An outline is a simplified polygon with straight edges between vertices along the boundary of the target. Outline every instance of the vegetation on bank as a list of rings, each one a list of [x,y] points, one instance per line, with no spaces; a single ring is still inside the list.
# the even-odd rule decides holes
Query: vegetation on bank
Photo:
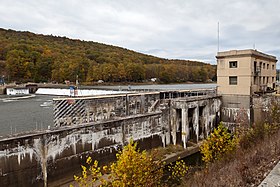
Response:
[[[200,170],[191,175],[187,175],[180,186],[206,187],[213,186],[217,187],[221,186],[243,186],[245,187],[258,186],[268,173],[276,164],[280,159],[280,103],[274,100],[274,102],[267,112],[263,112],[264,121],[253,125],[251,127],[246,123],[241,123],[237,126],[233,135],[230,140],[228,134],[223,130],[219,130],[226,133],[217,133],[219,129],[224,129],[224,127],[215,130],[213,134],[204,142],[202,148],[203,158],[208,164]],[[229,143],[222,144],[225,140],[229,140]],[[214,145],[210,148],[208,145]],[[245,120],[240,120],[244,122]]]
[[[201,154],[203,155],[202,160],[206,163],[214,162],[215,160],[219,160],[223,158],[225,154],[230,154],[236,149],[238,142],[238,138],[232,135],[224,125],[221,122],[218,127],[214,129],[214,130],[201,146],[200,149]]]
[[[86,162],[88,166],[82,166],[82,176],[74,176],[75,181],[78,182],[79,186],[103,186],[118,187],[122,186],[129,187],[144,187],[161,186],[165,186],[175,184],[181,180],[183,176],[188,172],[188,168],[183,160],[178,161],[175,163],[168,166],[168,170],[171,174],[170,173],[169,177],[164,178],[164,171],[165,163],[154,154],[149,154],[145,151],[140,151],[137,147],[137,143],[130,141],[129,145],[124,146],[123,150],[116,154],[117,161],[108,166],[98,167],[98,160],[93,162],[91,157],[88,158]]]
[[[53,81],[62,83],[66,80],[75,81],[76,77],[79,77],[80,82],[89,82],[103,80],[106,82],[140,82],[147,79],[156,78],[165,83],[175,82],[177,83],[190,81],[193,82],[204,82],[210,79],[214,80],[216,75],[216,67],[211,65],[196,61],[180,60],[170,60],[143,54],[119,47],[93,42],[70,39],[65,37],[49,36],[27,32],[22,32],[10,30],[0,29],[0,76],[5,75],[6,81],[22,81],[45,82],[49,82]]]

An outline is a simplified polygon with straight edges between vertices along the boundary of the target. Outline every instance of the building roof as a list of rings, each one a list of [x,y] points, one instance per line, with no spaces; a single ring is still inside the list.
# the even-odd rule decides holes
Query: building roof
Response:
[[[236,57],[251,56],[260,57],[271,60],[277,62],[277,60],[275,56],[270,55],[260,52],[256,50],[251,49],[248,49],[244,50],[232,50],[220,52],[218,52],[216,58],[218,59],[228,57]]]

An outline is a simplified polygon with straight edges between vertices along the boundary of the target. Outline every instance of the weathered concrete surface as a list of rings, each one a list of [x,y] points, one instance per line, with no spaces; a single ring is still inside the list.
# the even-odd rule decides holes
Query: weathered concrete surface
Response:
[[[280,104],[280,97],[276,95],[266,95],[268,96],[254,97],[253,98],[253,103],[254,121],[257,122],[261,122],[265,121],[267,122],[271,122],[272,119],[267,117],[267,116],[271,116],[271,112],[273,112],[273,110],[274,106],[279,106]]]
[[[153,147],[164,146],[163,143],[165,138],[164,129],[159,122],[160,113],[154,113],[152,114],[129,117],[123,120],[109,121],[105,123],[99,123],[83,125],[79,127],[68,127],[66,128],[39,134],[7,139],[0,141],[0,163],[1,167],[0,176],[0,184],[7,186],[46,186],[48,182],[54,181],[67,174],[73,175],[73,171],[80,169],[80,165],[84,162],[87,156],[91,156],[101,162],[108,162],[113,160],[117,151],[132,138],[138,142],[141,149],[150,149]]]
[[[192,140],[193,142],[197,142],[207,137],[214,128],[219,120],[220,116],[220,111],[221,101],[217,95],[217,97],[209,96],[209,97],[205,96],[203,97],[191,98],[187,99],[181,98],[175,99],[171,101],[171,127],[172,133],[171,131],[172,139],[174,144],[181,144],[182,142],[184,148],[186,148],[187,142],[188,140]]]
[[[221,118],[221,121],[230,129],[235,129],[233,128],[238,124],[242,123],[243,124],[250,124],[251,117],[250,106],[251,106],[250,101],[250,96],[238,95],[223,95],[222,98]]]
[[[206,89],[194,91],[186,90],[163,92],[138,93],[132,94],[123,94],[117,95],[88,97],[68,98],[62,98],[54,99],[53,103],[54,107],[54,125],[58,127],[63,126],[85,123],[115,119],[118,119],[126,116],[147,113],[154,111],[160,111],[159,101],[163,101],[168,99],[181,98],[186,98],[204,95],[209,94],[216,95],[213,89]]]
[[[280,187],[280,161],[273,169],[269,174],[262,182],[259,186],[260,187]]]
[[[55,113],[59,128],[45,132],[0,140],[0,184],[6,186],[46,186],[55,182],[66,176],[72,177],[75,171],[80,171],[80,165],[85,163],[86,158],[90,156],[101,163],[107,163],[115,159],[115,153],[132,138],[139,143],[140,149],[149,149],[170,144],[178,144],[182,145],[186,148],[188,141],[192,141],[196,143],[201,139],[207,137],[216,124],[219,119],[221,102],[220,97],[216,95],[204,96],[198,93],[193,98],[192,93],[182,91],[178,92],[172,92],[122,95],[120,96],[109,96],[89,98],[66,98],[55,101]]]
[[[268,117],[270,114],[271,110],[268,109],[270,109],[275,105],[279,105],[280,103],[280,97],[275,95],[252,96],[235,96],[223,95],[222,97],[221,120],[221,121],[231,129],[233,129],[237,125],[245,125],[249,126],[255,123],[266,122],[270,122],[271,119]]]
[[[140,114],[147,113],[149,109],[156,102],[160,100],[160,94],[157,92],[153,93],[137,94],[124,94],[111,96],[107,96],[75,98],[58,99],[54,99],[54,125],[58,127],[62,126],[101,121],[116,119],[127,116]]]

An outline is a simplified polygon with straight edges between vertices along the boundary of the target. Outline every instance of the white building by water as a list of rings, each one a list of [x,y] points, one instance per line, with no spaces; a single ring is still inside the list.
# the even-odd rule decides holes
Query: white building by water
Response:
[[[25,95],[29,94],[29,89],[24,87],[16,87],[12,88],[6,88],[6,91],[7,95]]]

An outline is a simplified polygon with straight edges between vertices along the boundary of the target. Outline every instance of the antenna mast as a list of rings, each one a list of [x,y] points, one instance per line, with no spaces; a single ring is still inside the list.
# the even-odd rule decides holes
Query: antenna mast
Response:
[[[217,35],[218,43],[217,50],[219,53],[219,22],[218,22]]]

